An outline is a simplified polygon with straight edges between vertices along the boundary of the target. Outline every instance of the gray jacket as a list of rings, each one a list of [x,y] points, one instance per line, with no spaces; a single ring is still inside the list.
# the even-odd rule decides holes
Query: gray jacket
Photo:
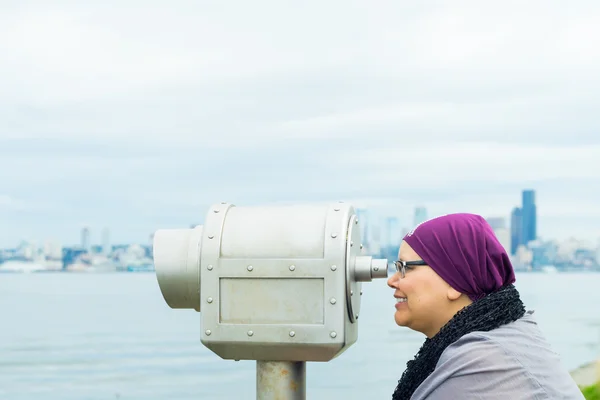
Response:
[[[488,332],[473,332],[464,336],[448,347],[442,354],[433,373],[414,391],[411,400],[495,399],[500,400],[584,399],[582,393],[560,361],[558,354],[553,351],[542,334],[532,315],[529,311],[519,320]]]

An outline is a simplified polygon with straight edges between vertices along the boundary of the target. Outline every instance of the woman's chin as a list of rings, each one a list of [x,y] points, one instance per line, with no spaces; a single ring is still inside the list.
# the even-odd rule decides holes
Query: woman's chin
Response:
[[[406,317],[405,312],[401,311],[396,311],[394,315],[394,319],[397,325],[405,327],[405,325],[406,327],[408,322]]]

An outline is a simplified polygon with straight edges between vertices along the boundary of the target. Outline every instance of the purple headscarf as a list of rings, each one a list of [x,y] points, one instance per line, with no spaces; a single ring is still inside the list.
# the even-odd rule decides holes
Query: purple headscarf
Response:
[[[419,225],[406,235],[404,239],[425,262],[454,289],[469,296],[471,300],[475,301],[507,284],[515,282],[515,274],[507,252],[499,242],[491,227],[484,218],[478,215],[465,213],[457,213],[431,219]]]

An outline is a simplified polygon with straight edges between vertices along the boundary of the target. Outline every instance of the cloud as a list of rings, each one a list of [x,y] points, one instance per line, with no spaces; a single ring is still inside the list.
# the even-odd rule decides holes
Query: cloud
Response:
[[[452,185],[463,182],[507,183],[511,182],[524,184],[528,182],[555,179],[586,179],[593,180],[600,179],[600,145],[583,146],[579,145],[563,146],[529,145],[494,142],[472,142],[470,143],[447,143],[439,144],[433,143],[428,146],[411,146],[368,149],[361,152],[355,152],[339,159],[348,164],[359,164],[377,172],[371,178],[380,183],[389,183],[399,178],[399,171],[406,171],[401,178],[402,184],[411,187],[439,185]]]
[[[597,142],[597,137],[594,133],[600,126],[591,114],[584,115],[574,110],[572,116],[568,111],[582,106],[569,103],[569,99],[524,97],[512,99],[485,101],[474,103],[432,102],[391,104],[380,107],[361,109],[300,120],[283,122],[280,127],[283,136],[308,137],[313,138],[332,135],[341,139],[348,136],[383,139],[397,143],[415,143],[433,140],[473,141],[483,137],[487,140],[494,139],[512,142],[534,142],[544,138],[555,143],[562,143],[568,139],[574,138]]]
[[[143,40],[142,36],[127,34],[109,23],[102,23],[99,17],[107,11],[97,13],[92,9],[48,9],[47,5],[36,11],[24,9],[5,16],[1,35],[6,39],[0,43],[0,49],[9,56],[6,62],[9,70],[17,71],[27,80],[14,80],[9,87],[17,95],[16,102],[29,102],[40,107],[79,102],[125,95],[130,91],[144,91],[150,86],[181,82],[181,74],[191,75],[193,66],[197,64],[189,52],[182,52],[174,46],[161,46],[155,42]],[[208,54],[204,51],[204,57],[209,58]]]
[[[0,194],[0,212],[11,213],[17,213],[35,211],[42,211],[46,212],[51,211],[53,206],[49,203],[39,199],[26,200],[12,196],[4,194]]]
[[[12,205],[13,201],[11,197],[7,195],[3,194],[0,194],[0,206],[5,207]]]
[[[401,140],[390,139],[385,142],[351,141],[333,139],[316,141],[300,139],[247,148],[222,148],[217,150],[198,146],[161,148],[142,145],[138,148],[124,149],[117,146],[85,146],[75,143],[64,143],[65,151],[60,151],[61,145],[44,154],[45,143],[39,147],[31,145],[32,152],[27,155],[28,141],[14,146],[0,158],[0,168],[12,171],[9,188],[23,190],[35,187],[45,192],[47,198],[68,203],[88,198],[113,198],[145,208],[205,204],[213,199],[223,200],[241,199],[246,202],[295,200],[304,201],[351,198],[379,197],[397,199],[404,196],[406,201],[418,202],[420,198],[435,197],[463,190],[473,193],[511,191],[518,194],[520,186],[565,185],[570,181],[570,189],[560,195],[562,199],[571,192],[582,193],[590,182],[600,179],[600,145],[572,146],[525,145],[496,142],[440,142],[400,145]]]
[[[81,224],[111,225],[114,231],[144,237],[157,226],[184,225],[201,217],[207,205],[224,200],[244,204],[348,200],[377,210],[380,214],[397,213],[410,222],[413,206],[424,203],[434,214],[460,209],[505,216],[518,202],[521,188],[536,188],[544,228],[556,235],[562,229],[596,235],[597,211],[600,147],[598,110],[600,106],[600,3],[591,1],[564,3],[536,0],[495,3],[475,1],[435,2],[304,2],[292,5],[276,1],[226,3],[185,1],[175,4],[130,1],[91,3],[24,1],[0,8],[0,123],[0,170],[9,171],[0,201],[5,223],[10,229],[0,241],[40,229],[40,220],[48,224],[45,235],[58,230],[63,237],[76,237]]]
[[[600,56],[594,51],[600,36],[599,6],[594,2],[573,3],[567,10],[538,1],[524,3],[511,1],[498,4],[466,2],[409,5],[391,3],[365,9],[358,1],[340,11],[340,2],[325,5],[308,2],[292,7],[276,3],[264,4],[271,11],[265,14],[260,4],[237,4],[235,14],[222,4],[181,3],[178,8],[149,2],[141,11],[133,2],[119,5],[118,15],[108,5],[51,6],[38,2],[35,13],[26,7],[7,10],[1,22],[0,49],[6,55],[2,75],[16,77],[3,83],[5,116],[9,128],[2,134],[15,138],[27,137],[77,138],[83,134],[92,139],[130,142],[141,139],[164,143],[205,143],[220,146],[240,146],[287,137],[383,137],[403,135],[433,139],[450,134],[457,140],[472,140],[479,135],[514,141],[548,139],[563,143],[568,133],[584,141],[594,141],[599,127],[594,111],[598,103]]]

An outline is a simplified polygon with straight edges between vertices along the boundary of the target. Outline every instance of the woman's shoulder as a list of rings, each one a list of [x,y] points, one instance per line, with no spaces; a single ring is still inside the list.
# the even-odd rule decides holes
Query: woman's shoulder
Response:
[[[501,343],[484,333],[478,332],[473,332],[463,336],[444,350],[434,370],[415,392],[413,399],[422,399],[433,400],[454,398],[469,399],[479,399],[484,397],[490,399],[551,399],[542,384],[528,371],[518,358],[511,355]]]
[[[558,359],[558,355],[553,351],[538,327],[533,317],[533,312],[528,312],[518,320],[489,331],[475,331],[464,335],[445,349],[438,362],[439,366],[449,361],[456,362],[459,358],[461,364],[470,361],[479,364],[491,364],[503,368],[510,366],[514,368],[526,369],[528,364],[528,355],[533,355],[534,350],[538,359],[541,354],[546,354],[546,357]]]
[[[453,369],[453,375],[461,371],[468,373],[469,369],[476,367],[481,367],[488,364],[505,369],[507,364],[515,364],[512,366],[523,366],[513,357],[511,357],[511,345],[504,340],[495,337],[493,333],[485,332],[473,332],[463,336],[447,347],[441,355],[436,368]],[[454,372],[455,366],[458,370]]]
[[[545,339],[532,316],[533,312],[528,312],[518,320],[489,331],[474,331],[463,336],[447,347],[441,356],[438,365],[449,359],[477,359],[496,363],[502,359],[522,365],[527,364],[518,360],[533,351],[532,347],[536,348],[538,352],[542,347],[549,355],[557,356]]]
[[[460,393],[459,398],[475,398],[483,392],[490,398],[504,398],[508,394],[508,398],[521,399],[545,399],[554,398],[581,399],[581,393],[566,370],[562,365],[559,357],[546,341],[529,313],[518,321],[488,332],[475,331],[465,335],[447,347],[441,355],[434,371],[424,383],[421,393],[438,394],[443,398],[450,393]],[[436,396],[416,397],[437,399]]]

